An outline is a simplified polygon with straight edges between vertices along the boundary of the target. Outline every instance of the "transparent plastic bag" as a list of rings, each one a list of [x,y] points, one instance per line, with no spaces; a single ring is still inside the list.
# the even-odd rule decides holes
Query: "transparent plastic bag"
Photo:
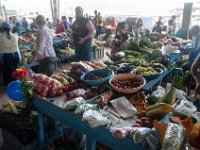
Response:
[[[134,127],[121,127],[123,128],[113,127],[115,128],[111,128],[111,131],[115,137],[121,139],[121,138],[125,138],[129,133],[130,135],[130,133],[133,128]]]
[[[75,98],[65,103],[64,108],[67,110],[72,110],[80,106],[85,103],[85,101],[83,97],[79,97]]]
[[[161,101],[161,98],[165,95],[166,91],[163,87],[159,86],[157,88],[147,99],[150,104],[156,104],[160,99]]]
[[[174,113],[183,117],[188,117],[192,115],[197,109],[195,105],[191,102],[187,100],[179,100],[178,102],[177,100],[177,104],[176,102],[174,108]]]
[[[183,127],[180,125],[172,123],[168,123],[168,125],[167,129],[165,133],[164,140],[162,146],[162,150],[180,150],[181,147],[183,143],[185,135],[185,131]]]
[[[96,104],[83,104],[77,108],[76,109],[74,112],[76,114],[82,114],[86,111],[89,110],[94,110],[98,107],[97,106]]]
[[[152,132],[150,128],[142,127],[135,127],[131,132],[131,137],[132,137],[134,142],[137,144],[142,143],[151,133]]]
[[[109,125],[111,122],[98,111],[94,110],[89,110],[85,112],[84,112],[83,116],[83,120],[86,120],[89,124],[90,126],[94,128],[96,127]]]

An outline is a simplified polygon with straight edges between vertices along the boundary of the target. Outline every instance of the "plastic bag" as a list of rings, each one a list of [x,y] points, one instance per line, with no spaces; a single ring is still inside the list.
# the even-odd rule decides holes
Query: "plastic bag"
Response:
[[[168,125],[167,129],[165,133],[164,140],[162,146],[162,150],[180,150],[181,147],[183,143],[184,139],[185,132],[184,128],[180,125],[172,123],[168,123]]]
[[[87,92],[83,89],[77,89],[70,92],[70,94],[72,94],[76,96],[84,96],[85,92]]]
[[[127,97],[122,96],[124,97],[120,97],[111,101],[110,102],[114,109],[121,117],[125,119],[128,118],[133,117],[137,112],[136,108],[125,98]]]
[[[75,62],[71,63],[71,67],[74,69],[81,69],[83,71],[87,71],[85,72],[90,71],[94,70],[94,69],[85,63],[81,61],[78,62]]]
[[[116,138],[120,138],[118,139],[124,138],[130,133],[133,128],[134,127],[124,127],[120,128],[112,128],[111,131]]]
[[[85,103],[85,101],[83,97],[79,97],[75,98],[65,103],[64,108],[67,110],[71,110],[76,108]]]
[[[77,108],[76,109],[74,113],[77,114],[83,114],[85,111],[90,110],[94,110],[98,107],[97,106],[96,104],[83,104]]]
[[[159,87],[158,85],[157,90],[155,90],[147,99],[148,101],[151,105],[156,104],[160,99],[161,101],[161,99],[165,94],[166,92],[164,88],[160,86]]]
[[[96,127],[109,125],[111,122],[98,111],[94,110],[89,110],[85,112],[84,111],[83,118],[83,119],[87,121],[91,127],[94,127],[92,128]]]
[[[142,143],[151,133],[151,129],[150,128],[142,127],[136,127],[132,130],[134,131],[131,131],[131,137],[132,137],[134,142],[137,144]]]
[[[191,102],[187,100],[181,100],[177,101],[177,102],[174,107],[174,113],[180,116],[181,117],[185,118],[192,115],[197,109],[195,105]]]

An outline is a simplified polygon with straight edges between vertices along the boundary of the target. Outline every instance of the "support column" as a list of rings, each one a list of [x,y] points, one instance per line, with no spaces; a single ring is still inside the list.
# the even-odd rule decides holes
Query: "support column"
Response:
[[[194,3],[186,3],[184,4],[183,17],[182,22],[181,33],[181,37],[184,39],[188,39],[189,35],[189,30],[191,19],[193,4]]]

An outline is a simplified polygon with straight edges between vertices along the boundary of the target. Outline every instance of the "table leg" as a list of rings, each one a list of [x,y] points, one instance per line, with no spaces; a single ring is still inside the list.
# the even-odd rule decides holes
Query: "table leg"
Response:
[[[86,150],[96,150],[96,140],[90,137],[87,137],[86,140]]]

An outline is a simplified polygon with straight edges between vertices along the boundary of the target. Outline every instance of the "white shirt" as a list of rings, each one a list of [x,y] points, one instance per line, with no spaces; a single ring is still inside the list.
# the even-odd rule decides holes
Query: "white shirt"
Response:
[[[2,32],[4,33],[0,34],[0,53],[8,53],[19,52],[18,41],[18,36],[16,34],[10,33],[10,35],[11,39],[8,39],[7,34],[6,32]]]
[[[37,45],[37,53],[41,55],[43,58],[46,57],[56,57],[56,53],[55,53],[53,45],[53,35],[51,31],[47,26],[48,25],[42,25],[44,26],[40,26],[38,31],[37,42],[36,41]]]

